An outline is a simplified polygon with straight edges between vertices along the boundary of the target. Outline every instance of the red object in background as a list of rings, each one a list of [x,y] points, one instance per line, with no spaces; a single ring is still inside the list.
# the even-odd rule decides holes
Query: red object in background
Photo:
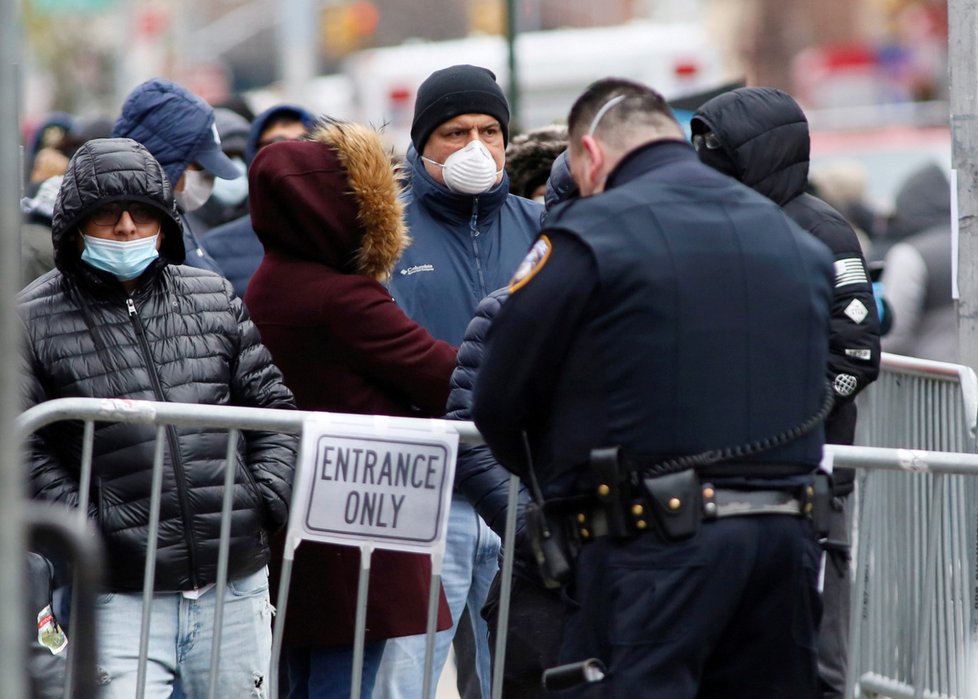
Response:
[[[686,78],[694,78],[699,72],[699,65],[693,61],[679,61],[674,66],[673,70],[676,77],[685,79]]]
[[[823,47],[815,55],[819,68],[826,71],[830,71],[848,68],[872,67],[877,61],[876,53],[866,44],[844,44],[840,45]]]
[[[189,90],[203,99],[210,104],[218,104],[229,98],[231,94],[231,77],[227,69],[218,63],[204,63],[187,66],[186,75],[181,81]]]
[[[889,54],[881,52],[880,48],[866,43],[849,43],[811,47],[797,54],[792,65],[794,88],[793,95],[807,108],[836,108],[863,105],[874,105],[910,101],[911,89],[904,76],[892,59],[883,61]]]
[[[354,29],[355,33],[359,36],[369,36],[375,31],[379,21],[379,13],[376,7],[373,3],[366,0],[359,0],[351,5],[349,9],[352,16]]]
[[[389,98],[392,104],[399,104],[410,100],[412,94],[411,90],[405,87],[393,87],[389,93]]]
[[[166,28],[170,20],[169,14],[164,10],[157,7],[146,7],[139,11],[136,22],[137,33],[142,37],[147,38],[154,38],[160,35]]]
[[[388,112],[391,125],[396,128],[409,129],[413,119],[414,95],[413,91],[407,87],[403,86],[394,86],[389,89],[388,97],[389,101]]]

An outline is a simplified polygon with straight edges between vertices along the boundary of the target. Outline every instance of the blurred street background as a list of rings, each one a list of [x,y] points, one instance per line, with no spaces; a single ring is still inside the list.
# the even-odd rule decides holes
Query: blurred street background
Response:
[[[386,125],[393,146],[402,146],[417,84],[433,69],[458,62],[480,63],[493,69],[514,98],[517,126],[526,130],[562,118],[575,97],[590,80],[611,74],[643,80],[672,98],[735,81],[781,87],[792,93],[812,115],[813,128],[947,125],[948,73],[947,0],[604,0],[356,0],[25,0],[24,62],[22,68],[22,128],[28,132],[49,112],[62,111],[81,116],[115,115],[124,95],[140,81],[158,74],[181,83],[214,104],[242,94],[255,111],[284,100],[300,103],[315,112]],[[506,34],[515,44],[514,63],[508,61]]]
[[[22,25],[17,116],[23,144],[54,111],[87,120],[114,120],[125,96],[140,82],[159,75],[180,83],[216,106],[239,97],[253,114],[285,101],[301,105],[312,112],[382,126],[394,152],[406,149],[417,87],[433,70],[461,62],[491,67],[510,96],[516,133],[563,120],[574,99],[592,80],[611,75],[636,79],[659,89],[674,105],[683,124],[705,93],[740,84],[785,88],[803,105],[812,127],[812,179],[822,187],[838,182],[835,204],[840,210],[848,197],[880,220],[892,213],[896,192],[910,174],[932,161],[950,173],[948,0],[517,0],[21,0]],[[458,698],[451,661],[439,684],[438,699]]]

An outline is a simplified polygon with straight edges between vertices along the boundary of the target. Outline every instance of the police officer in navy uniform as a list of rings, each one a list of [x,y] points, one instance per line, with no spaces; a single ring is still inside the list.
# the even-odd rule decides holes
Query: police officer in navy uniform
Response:
[[[511,284],[511,295],[489,330],[487,353],[475,386],[473,419],[502,464],[525,479],[535,477],[554,517],[576,525],[569,608],[561,657],[569,662],[597,656],[608,670],[602,683],[582,686],[567,696],[690,699],[811,699],[816,684],[817,572],[820,553],[811,516],[813,475],[821,458],[824,436],[820,421],[832,404],[825,378],[834,266],[828,249],[795,226],[773,202],[700,163],[662,97],[648,86],[607,78],[588,87],[569,115],[570,164],[582,197],[555,209]],[[614,470],[595,455],[615,453]]]

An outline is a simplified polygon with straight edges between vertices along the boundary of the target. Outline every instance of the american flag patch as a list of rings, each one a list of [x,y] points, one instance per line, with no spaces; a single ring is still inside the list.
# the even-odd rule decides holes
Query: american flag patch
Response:
[[[847,259],[838,260],[834,263],[836,283],[836,288],[852,284],[868,284],[868,280],[861,258],[845,258]]]

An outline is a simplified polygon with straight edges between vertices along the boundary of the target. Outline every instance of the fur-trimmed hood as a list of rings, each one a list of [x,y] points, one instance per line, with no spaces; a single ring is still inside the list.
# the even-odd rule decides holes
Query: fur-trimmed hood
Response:
[[[317,125],[308,140],[274,143],[261,149],[249,168],[250,209],[253,227],[266,250],[319,262],[339,271],[379,279],[387,276],[409,242],[399,188],[392,162],[377,132],[367,126],[324,120]]]

